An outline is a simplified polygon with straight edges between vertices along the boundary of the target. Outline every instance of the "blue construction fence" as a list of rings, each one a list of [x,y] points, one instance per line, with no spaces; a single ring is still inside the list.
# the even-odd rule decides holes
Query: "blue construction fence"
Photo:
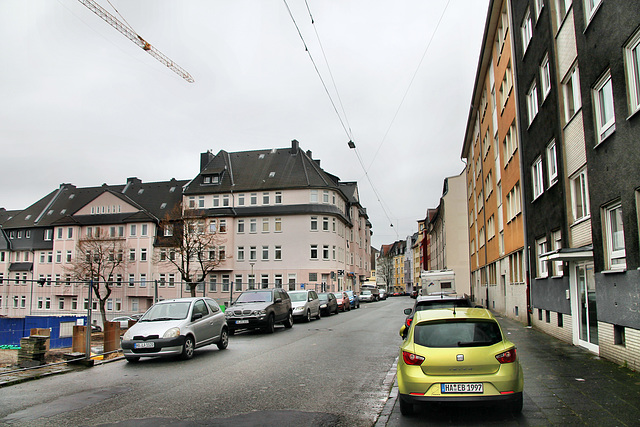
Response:
[[[28,337],[32,328],[46,329],[50,329],[50,335],[49,348],[64,348],[72,346],[72,340],[73,326],[79,324],[86,325],[86,317],[82,316],[27,316],[19,318],[12,318],[0,317],[0,345],[6,345],[19,346],[21,338]]]

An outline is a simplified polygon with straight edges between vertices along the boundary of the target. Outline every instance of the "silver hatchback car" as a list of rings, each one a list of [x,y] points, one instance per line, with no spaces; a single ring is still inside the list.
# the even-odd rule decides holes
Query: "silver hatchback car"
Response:
[[[208,298],[196,297],[194,298],[184,298],[162,301],[155,304],[124,334],[121,345],[126,360],[130,362],[137,362],[141,357],[172,356],[178,355],[187,360],[192,357],[196,348],[215,343],[221,351],[228,347],[229,333],[224,313],[215,300]]]

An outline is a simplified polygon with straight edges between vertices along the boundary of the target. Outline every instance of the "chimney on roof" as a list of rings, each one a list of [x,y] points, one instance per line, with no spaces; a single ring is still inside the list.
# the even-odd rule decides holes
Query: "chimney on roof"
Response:
[[[295,139],[291,141],[291,154],[293,155],[297,155],[299,150],[299,142]]]
[[[127,184],[142,184],[142,181],[136,177],[131,177],[127,178]]]
[[[200,165],[200,169],[201,171],[205,169],[205,168],[208,164],[214,157],[214,156],[210,150],[206,151],[208,152],[202,153],[201,154]]]

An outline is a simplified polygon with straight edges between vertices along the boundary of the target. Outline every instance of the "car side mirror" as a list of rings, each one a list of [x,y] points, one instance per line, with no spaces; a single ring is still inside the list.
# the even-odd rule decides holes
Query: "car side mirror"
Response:
[[[191,320],[194,321],[195,321],[202,318],[203,316],[203,314],[201,313],[194,313]]]
[[[404,314],[407,315],[411,315],[412,311],[412,309],[410,308],[406,308],[408,309],[404,309]]]
[[[405,339],[408,331],[406,325],[404,325],[400,328],[399,333],[399,335],[404,339]]]
[[[282,298],[276,298],[275,301],[275,303],[280,303],[282,302]]]

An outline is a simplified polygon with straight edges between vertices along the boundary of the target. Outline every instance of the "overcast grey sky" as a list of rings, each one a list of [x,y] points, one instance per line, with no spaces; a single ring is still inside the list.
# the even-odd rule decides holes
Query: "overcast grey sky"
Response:
[[[0,5],[0,207],[22,210],[66,182],[82,187],[124,183],[132,175],[146,182],[192,178],[198,173],[200,152],[237,151],[287,147],[296,138],[303,150],[311,150],[324,169],[345,181],[358,181],[362,205],[367,208],[373,227],[373,245],[378,248],[415,232],[427,209],[438,205],[444,178],[463,171],[460,155],[489,0],[287,0],[309,50],[337,103],[317,37],[318,33],[336,83],[357,150],[380,199],[375,194],[328,97],[282,0],[110,0],[136,32],[192,75],[196,83],[189,83],[161,64],[75,0],[1,0]],[[106,0],[97,0],[108,12],[115,13]],[[315,20],[315,31],[309,16],[307,3]]]

